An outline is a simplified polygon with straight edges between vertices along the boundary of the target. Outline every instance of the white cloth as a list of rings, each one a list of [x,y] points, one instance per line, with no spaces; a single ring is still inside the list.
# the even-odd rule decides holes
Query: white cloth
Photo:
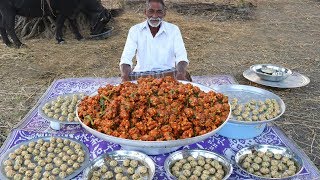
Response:
[[[137,63],[133,71],[138,72],[169,69],[172,68],[181,61],[189,62],[187,58],[187,54],[181,34],[179,29],[176,25],[163,21],[160,26],[158,33],[153,38],[149,27],[147,21],[145,21],[130,28],[127,39],[121,58],[120,64],[129,64],[132,68],[133,64],[132,59],[136,54]]]

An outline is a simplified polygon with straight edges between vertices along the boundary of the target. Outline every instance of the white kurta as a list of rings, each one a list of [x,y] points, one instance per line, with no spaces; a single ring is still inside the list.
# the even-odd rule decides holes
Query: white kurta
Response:
[[[133,71],[136,72],[148,71],[157,70],[163,70],[172,68],[181,61],[189,62],[187,58],[187,54],[181,34],[179,29],[176,25],[163,21],[158,32],[154,38],[152,35],[150,29],[148,25],[147,20],[130,28],[125,46],[121,58],[120,64],[128,64],[132,67],[133,64],[132,59],[136,54],[137,63]]]

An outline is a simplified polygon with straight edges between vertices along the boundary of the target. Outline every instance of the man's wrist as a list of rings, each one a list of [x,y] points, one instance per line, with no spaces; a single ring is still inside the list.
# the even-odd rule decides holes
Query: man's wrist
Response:
[[[122,77],[121,75],[121,79],[124,83],[124,81],[129,81],[130,80],[128,75],[126,76],[127,75],[123,75]]]
[[[186,71],[185,70],[184,70],[177,71],[177,74],[180,75],[185,75],[186,73]]]
[[[129,79],[129,74],[130,74],[132,70],[130,65],[126,64],[121,64],[120,67],[121,73],[121,77],[122,81],[128,81]]]

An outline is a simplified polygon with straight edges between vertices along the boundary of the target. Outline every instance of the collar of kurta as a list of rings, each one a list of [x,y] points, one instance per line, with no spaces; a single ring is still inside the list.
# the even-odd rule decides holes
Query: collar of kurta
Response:
[[[164,21],[162,21],[161,25],[160,23],[160,28],[158,32],[157,33],[157,34],[166,33],[167,33],[166,26],[166,22]],[[145,29],[149,29],[149,26],[147,20],[145,22],[144,21],[140,27],[140,31],[143,31]]]

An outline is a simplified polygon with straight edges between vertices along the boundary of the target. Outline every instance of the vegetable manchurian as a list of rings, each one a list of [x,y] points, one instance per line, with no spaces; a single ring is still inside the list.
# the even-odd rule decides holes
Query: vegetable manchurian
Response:
[[[230,109],[228,102],[228,97],[214,91],[204,92],[198,87],[188,84],[184,84],[170,77],[166,77],[161,79],[147,78],[140,78],[137,83],[128,82],[115,86],[109,84],[98,89],[98,94],[94,96],[84,98],[79,106],[78,113],[82,122],[88,126],[100,132],[113,136],[128,139],[148,141],[163,141],[189,138],[205,134],[217,128],[227,119]]]

